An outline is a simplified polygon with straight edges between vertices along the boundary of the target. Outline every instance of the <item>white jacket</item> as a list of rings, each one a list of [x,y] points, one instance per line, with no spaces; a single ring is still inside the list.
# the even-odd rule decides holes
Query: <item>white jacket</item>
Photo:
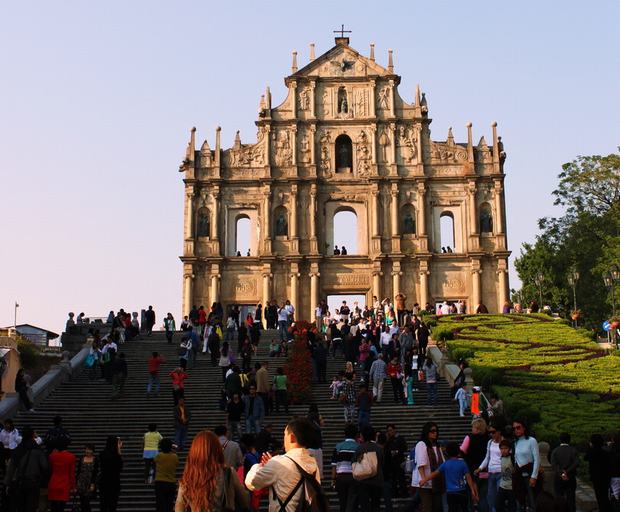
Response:
[[[255,464],[246,475],[245,484],[249,490],[256,490],[269,487],[269,512],[280,512],[279,502],[273,498],[273,489],[281,501],[285,501],[300,479],[301,475],[292,458],[309,474],[314,474],[320,483],[320,476],[315,459],[306,448],[297,448],[289,450],[285,455],[275,456],[263,466]],[[294,512],[304,491],[303,486],[291,500],[286,507],[286,512]]]

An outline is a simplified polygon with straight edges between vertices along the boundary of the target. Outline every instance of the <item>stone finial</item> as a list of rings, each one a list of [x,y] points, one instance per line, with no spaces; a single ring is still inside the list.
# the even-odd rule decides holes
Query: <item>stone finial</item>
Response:
[[[372,43],[370,45],[370,54],[369,59],[373,62],[375,62],[375,45],[376,44]]]
[[[266,109],[266,103],[265,96],[263,93],[260,98],[259,107],[259,112],[261,112]]]
[[[271,108],[271,95],[270,88],[268,85],[266,88],[265,98],[266,102],[266,107],[269,111]]]
[[[452,127],[449,127],[448,133],[447,140],[448,145],[454,145],[454,139]]]
[[[466,126],[467,128],[467,135],[468,139],[467,144],[468,162],[473,163],[474,159],[473,146],[472,123],[470,122],[469,122],[468,122]]]
[[[491,126],[492,127],[493,141],[493,162],[495,163],[499,163],[499,145],[497,133],[497,122],[493,122]]]
[[[392,73],[394,72],[393,55],[393,51],[392,49],[388,49],[388,70],[391,74]]]
[[[297,53],[298,52],[294,51],[292,53],[292,64],[291,69],[292,73],[294,73],[298,71],[297,58]]]
[[[316,57],[315,54],[315,45],[314,43],[310,43],[310,61],[314,61]]]
[[[221,138],[221,128],[219,125],[216,129],[216,133],[215,154],[215,160],[216,166],[220,166]]]
[[[234,149],[240,149],[241,147],[240,131],[238,130],[237,129],[233,146]]]
[[[415,106],[421,106],[421,96],[420,85],[418,84],[416,85],[415,98]]]

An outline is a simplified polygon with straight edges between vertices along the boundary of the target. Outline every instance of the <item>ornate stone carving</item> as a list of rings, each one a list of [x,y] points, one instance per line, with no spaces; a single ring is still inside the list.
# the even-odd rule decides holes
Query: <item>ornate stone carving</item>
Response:
[[[433,163],[461,163],[467,160],[467,153],[464,147],[449,142],[445,143],[431,142],[431,158]]]
[[[305,131],[300,139],[299,146],[299,160],[301,164],[309,164],[311,161],[311,144],[310,139]]]
[[[201,146],[200,153],[200,167],[207,167],[211,166],[212,156],[210,148],[206,139]]]
[[[330,153],[331,135],[329,131],[324,131],[320,138],[320,165],[321,171],[324,177],[332,177],[331,158]]]
[[[364,117],[368,116],[368,89],[357,89],[355,92],[355,117]]]
[[[274,147],[274,164],[277,166],[287,166],[292,164],[292,150],[290,140],[290,136],[287,130],[280,130],[273,133]]]
[[[371,278],[370,274],[366,273],[338,273],[334,275],[335,285],[341,287],[370,287]]]
[[[490,149],[486,142],[484,136],[482,136],[476,149],[477,162],[482,163],[492,163],[492,157]]]
[[[417,158],[417,140],[414,127],[401,125],[398,130],[398,135],[397,144],[399,148],[399,153],[404,164],[410,164],[415,162]]]
[[[258,296],[258,289],[257,276],[251,275],[235,275],[232,285],[233,289],[232,291],[236,299],[245,298],[251,299]]]
[[[324,116],[329,116],[331,112],[331,94],[330,90],[327,88],[323,91],[322,98],[323,112]]]
[[[378,105],[379,109],[386,110],[390,110],[390,90],[389,86],[385,85],[379,89],[378,96]]]
[[[310,108],[310,89],[311,88],[305,87],[300,91],[299,98],[299,107],[301,111],[308,111]]]
[[[358,176],[364,177],[368,175],[370,171],[371,152],[368,137],[364,131],[361,132],[357,140],[356,153],[357,172]]]
[[[224,152],[224,163],[228,168],[263,166],[265,162],[264,157],[264,148],[265,128],[260,128],[257,133],[257,144],[241,144],[238,131],[235,143],[232,148]]]

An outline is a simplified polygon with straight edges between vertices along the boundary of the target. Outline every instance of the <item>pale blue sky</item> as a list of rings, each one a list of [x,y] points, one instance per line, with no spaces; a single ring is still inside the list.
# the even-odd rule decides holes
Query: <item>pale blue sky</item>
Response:
[[[595,2],[392,2],[385,4],[364,1],[240,2],[109,0],[105,2],[63,1],[4,2],[0,15],[0,213],[3,247],[0,256],[0,325],[12,324],[14,299],[21,303],[18,319],[60,331],[68,310],[101,316],[121,306],[133,311],[152,303],[158,312],[180,314],[183,187],[178,169],[192,125],[198,126],[198,140],[208,139],[213,148],[215,127],[221,124],[224,145],[231,145],[238,128],[244,141],[253,141],[259,97],[270,84],[275,105],[285,97],[284,76],[290,73],[291,51],[298,50],[300,67],[308,62],[308,44],[315,41],[319,55],[333,46],[333,31],[343,23],[353,30],[350,45],[367,55],[369,43],[376,43],[377,61],[386,63],[388,47],[394,49],[395,71],[402,76],[401,95],[410,101],[417,81],[428,96],[433,138],[443,140],[450,125],[459,141],[466,140],[465,123],[473,121],[475,139],[491,136],[490,124],[496,119],[508,153],[506,176],[509,246],[516,255],[522,242],[535,238],[537,217],[556,213],[551,196],[561,164],[580,154],[610,154],[619,143],[620,123],[618,36],[619,3],[615,0]]]

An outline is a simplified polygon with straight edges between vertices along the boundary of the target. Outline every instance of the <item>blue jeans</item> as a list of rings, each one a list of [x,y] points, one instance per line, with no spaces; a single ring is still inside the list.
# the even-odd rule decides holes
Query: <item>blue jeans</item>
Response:
[[[459,404],[459,410],[460,416],[464,416],[464,412],[467,407],[467,398],[461,398],[458,400]]]
[[[502,473],[498,472],[499,473],[489,473],[487,484],[487,500],[489,512],[496,512],[495,505]]]
[[[358,412],[358,423],[360,428],[371,424],[370,423],[371,411],[369,410],[361,410],[361,408]]]
[[[261,430],[260,425],[260,420],[261,419],[257,418],[250,417],[246,419],[246,433],[252,433],[252,432],[256,434],[260,433]]]
[[[179,450],[183,450],[187,438],[188,426],[184,425],[177,425],[175,429],[175,442],[177,445]]]
[[[159,394],[160,390],[160,380],[158,375],[156,374],[149,374],[148,382],[147,387],[147,394],[150,394],[152,388],[154,388],[156,394]]]
[[[427,387],[428,397],[427,401],[428,405],[436,405],[437,403],[437,383],[428,383],[427,381]]]
[[[286,321],[278,321],[278,324],[280,341],[287,341],[287,336],[288,322]]]

